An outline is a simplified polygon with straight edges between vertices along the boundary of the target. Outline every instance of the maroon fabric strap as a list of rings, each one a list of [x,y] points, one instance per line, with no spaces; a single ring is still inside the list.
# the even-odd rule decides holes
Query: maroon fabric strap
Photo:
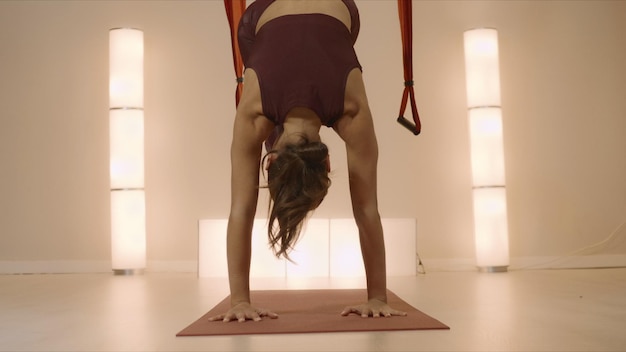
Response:
[[[238,37],[237,33],[239,22],[246,7],[246,0],[224,0],[224,3],[230,29],[233,60],[237,84],[235,96],[236,105],[238,106],[243,87],[243,62],[241,54],[239,50]]]
[[[421,132],[421,124],[415,100],[412,60],[412,0],[398,0],[398,5],[401,33],[403,53],[404,79],[405,83],[400,110],[397,121],[399,123],[409,130],[416,136]],[[413,118],[413,123],[404,116],[410,97],[411,110]]]

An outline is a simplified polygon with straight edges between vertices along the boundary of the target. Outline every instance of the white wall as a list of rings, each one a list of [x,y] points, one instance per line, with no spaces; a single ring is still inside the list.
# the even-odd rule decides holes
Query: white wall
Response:
[[[364,72],[380,146],[379,199],[382,216],[418,218],[418,249],[425,262],[460,261],[473,259],[469,145],[465,102],[462,33],[467,28],[489,26],[500,29],[502,94],[509,203],[511,255],[515,258],[558,256],[602,240],[626,219],[626,67],[626,46],[622,37],[626,30],[626,3],[613,1],[414,1],[414,69],[423,133],[416,138],[396,123],[402,88],[402,63],[396,1],[358,1],[363,25],[357,47]],[[108,167],[108,28],[123,26],[139,27],[145,31],[146,190],[147,202],[148,259],[151,263],[196,261],[198,219],[227,217],[229,202],[229,148],[234,106],[234,82],[228,30],[222,1],[179,1],[0,1],[0,195],[0,263],[81,261],[106,263],[110,259]],[[344,147],[329,129],[323,135],[331,149],[334,186],[316,216],[339,218],[350,217]],[[626,256],[625,229],[594,254]],[[265,197],[260,198],[259,217],[265,217]]]

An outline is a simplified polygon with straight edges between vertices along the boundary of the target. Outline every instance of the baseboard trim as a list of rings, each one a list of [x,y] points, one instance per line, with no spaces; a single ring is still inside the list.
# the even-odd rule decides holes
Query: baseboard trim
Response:
[[[618,254],[614,255],[566,256],[568,257],[556,256],[511,257],[509,271],[520,270],[560,269],[610,268],[619,267],[626,267],[626,254]],[[472,271],[476,271],[477,267],[473,258],[452,259],[431,259],[425,258],[422,260],[426,272]]]
[[[471,271],[476,271],[477,269],[475,262],[475,259],[471,258],[447,259],[433,259],[423,258],[422,261],[423,270],[418,271],[421,272],[448,272]]]
[[[112,273],[111,261],[91,261],[69,260],[54,260],[52,261],[0,261],[0,274],[69,274],[92,273]],[[198,265],[198,261],[148,261],[147,264],[146,272],[164,272],[187,273],[197,273]]]
[[[615,255],[601,255],[579,256],[568,256],[564,257],[560,256],[523,257],[512,258],[510,270],[527,270],[550,269],[574,269],[597,268],[603,268],[626,267],[626,254],[617,254]]]
[[[0,261],[0,274],[60,274],[83,273],[101,273],[112,272],[111,263],[110,261],[90,261],[68,260],[56,260],[54,261]]]
[[[510,271],[521,270],[560,269],[581,269],[626,267],[626,254],[610,255],[576,256],[565,257],[553,256],[519,257],[511,258]],[[111,261],[63,261],[58,261],[0,261],[0,274],[61,274],[84,273],[112,273]],[[426,272],[442,272],[477,271],[474,258],[446,259],[432,259],[424,258],[422,262]],[[148,261],[146,271],[158,273],[168,272],[173,273],[198,273],[198,261],[164,261]]]
[[[198,260],[193,260],[191,261],[148,261],[147,266],[147,272],[157,272],[161,273],[165,272],[178,273],[198,273]]]

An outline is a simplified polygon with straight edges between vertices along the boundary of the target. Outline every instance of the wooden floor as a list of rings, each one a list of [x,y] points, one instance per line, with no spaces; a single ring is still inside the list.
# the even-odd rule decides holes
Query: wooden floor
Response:
[[[606,269],[531,271],[515,271],[497,274],[470,272],[429,273],[415,277],[390,277],[388,287],[410,304],[450,326],[450,331],[424,331],[240,336],[234,337],[175,337],[176,333],[203,314],[228,294],[226,279],[199,279],[193,274],[173,274],[151,273],[140,276],[124,277],[105,274],[9,275],[0,276],[0,351],[351,351],[626,351],[626,269]],[[253,289],[344,288],[362,288],[363,284],[361,279],[311,279],[305,280],[259,279],[252,282]]]

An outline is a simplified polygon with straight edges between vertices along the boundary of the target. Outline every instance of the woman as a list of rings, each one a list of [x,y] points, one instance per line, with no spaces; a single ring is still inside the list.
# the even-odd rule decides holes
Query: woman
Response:
[[[246,9],[239,26],[239,43],[245,66],[245,85],[236,113],[231,150],[231,206],[227,232],[227,250],[231,303],[230,311],[209,319],[228,321],[260,320],[264,317],[277,318],[276,313],[251,306],[249,282],[252,225],[256,210],[259,184],[258,169],[264,163],[268,173],[268,187],[272,201],[268,233],[276,255],[286,257],[296,241],[306,215],[320,204],[330,186],[328,149],[320,140],[319,131],[322,125],[333,128],[346,145],[352,207],[359,234],[367,281],[368,300],[364,304],[345,308],[341,315],[354,313],[366,317],[406,315],[387,306],[385,252],[383,234],[377,203],[376,179],[378,148],[359,63],[353,48],[359,29],[358,11],[353,0],[308,0],[291,1],[257,0]],[[262,158],[262,147],[265,142],[268,153]]]

